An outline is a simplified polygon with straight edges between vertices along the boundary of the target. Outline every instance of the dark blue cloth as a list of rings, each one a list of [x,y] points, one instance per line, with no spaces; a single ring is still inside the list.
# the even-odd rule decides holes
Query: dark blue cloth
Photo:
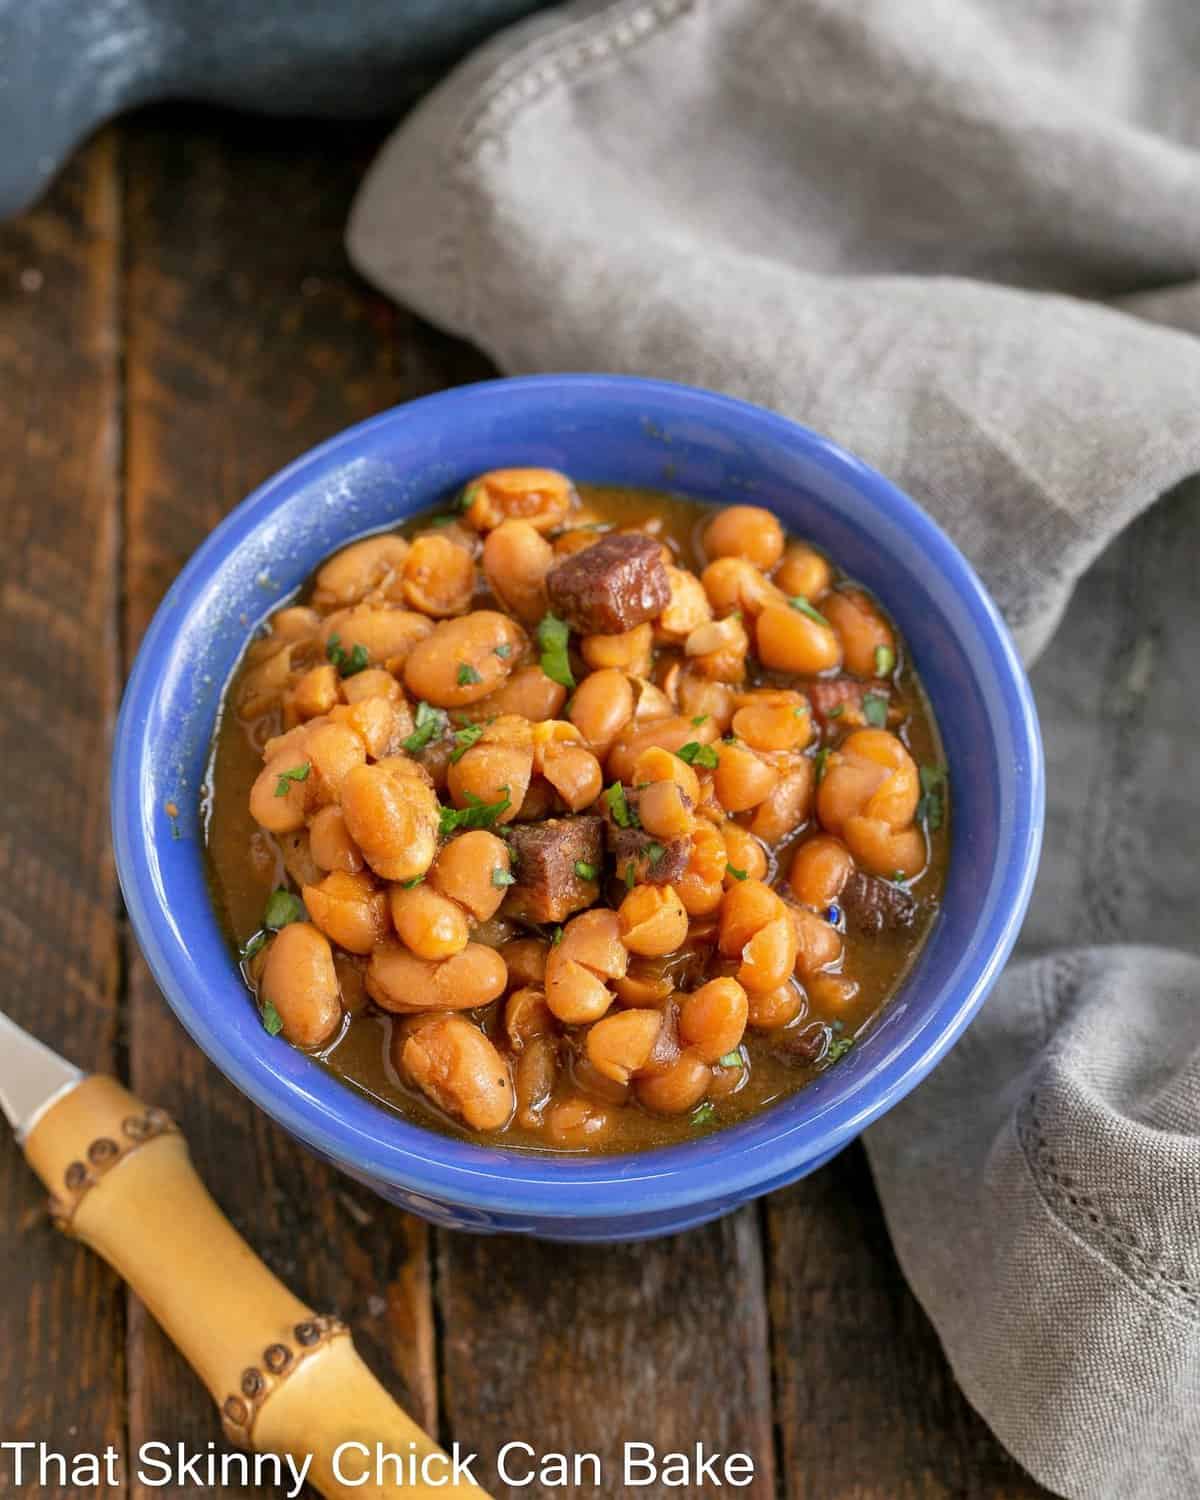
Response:
[[[66,154],[100,122],[130,106],[164,98],[195,99],[277,114],[366,117],[397,114],[404,101],[493,30],[541,7],[547,0],[0,0],[0,218],[13,214],[33,200]]]

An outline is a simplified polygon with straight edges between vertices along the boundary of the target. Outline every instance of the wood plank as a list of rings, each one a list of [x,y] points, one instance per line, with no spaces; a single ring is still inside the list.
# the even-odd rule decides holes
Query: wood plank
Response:
[[[106,131],[75,159],[37,209],[0,231],[0,522],[0,687],[6,711],[0,721],[0,967],[4,976],[3,1006],[14,1018],[86,1068],[113,1071],[117,1060],[118,930],[115,881],[109,851],[106,772],[117,691],[118,282],[120,218],[115,137]],[[0,1151],[0,1262],[5,1288],[4,1336],[0,1340],[0,1400],[5,1440],[43,1440],[67,1454],[123,1447],[121,1365],[123,1314],[118,1282],[93,1255],[51,1230],[40,1187],[5,1131]],[[79,1494],[53,1476],[42,1497]],[[12,1480],[8,1461],[0,1463],[0,1490]]]
[[[346,263],[340,241],[353,187],[379,136],[378,130],[240,120],[193,110],[168,110],[142,116],[127,127],[128,307],[126,642],[130,654],[171,577],[213,524],[263,478],[325,436],[388,405],[489,371],[480,358],[370,293]],[[427,1229],[318,1162],[260,1115],[215,1072],[175,1024],[136,952],[130,951],[130,1060],[134,1088],[181,1118],[202,1177],[265,1258],[305,1299],[349,1318],[364,1356],[419,1420],[436,1423],[436,1389]],[[159,1439],[203,1447],[219,1430],[196,1382],[135,1304],[130,1312],[130,1442]],[[149,1492],[158,1497],[191,1494],[170,1487]]]
[[[1049,1495],[1014,1463],[959,1392],[932,1328],[906,1284],[894,1257],[863,1149],[856,1143],[818,1173],[767,1200],[764,1210],[782,1491],[787,1500],[1032,1500]]]
[[[661,1481],[632,1489],[621,1482],[624,1443],[653,1443],[660,1455],[704,1444],[711,1451],[748,1453],[755,1462],[755,1480],[737,1493],[763,1500],[775,1494],[771,1400],[757,1210],[750,1208],[717,1223],[670,1239],[623,1246],[560,1246],[518,1240],[444,1236],[439,1241],[439,1302],[444,1326],[443,1377],[448,1435],[482,1456],[478,1477],[497,1496],[548,1493],[566,1496],[635,1494],[656,1498],[717,1492],[705,1483],[671,1487]],[[600,1454],[603,1478],[598,1486],[590,1472],[559,1489],[499,1484],[494,1461],[502,1445],[515,1439],[530,1443],[539,1453]],[[514,1454],[509,1478],[520,1478],[519,1454]]]

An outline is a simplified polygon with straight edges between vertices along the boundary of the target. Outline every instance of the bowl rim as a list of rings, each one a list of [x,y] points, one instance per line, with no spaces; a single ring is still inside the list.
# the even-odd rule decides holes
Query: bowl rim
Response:
[[[1044,758],[1032,690],[1007,627],[975,571],[939,525],[890,480],[831,440],[787,418],[751,403],[681,383],[625,375],[557,374],[502,378],[451,388],[390,408],[327,439],[266,479],[218,524],[192,555],[163,598],[142,640],[125,689],[114,734],[110,812],[118,876],[133,930],[159,987],[191,1038],[240,1091],[313,1150],[361,1179],[408,1195],[483,1213],[568,1220],[585,1216],[627,1219],[720,1200],[731,1204],[802,1174],[807,1163],[830,1156],[897,1103],[943,1058],[978,1010],[1013,948],[1032,893],[1044,822]],[[143,733],[162,673],[192,604],[235,546],[301,483],[397,421],[419,420],[421,412],[517,395],[531,399],[567,390],[582,400],[637,395],[687,414],[750,424],[767,440],[808,448],[875,508],[884,510],[913,532],[978,629],[1014,734],[1011,749],[1025,769],[997,864],[1004,870],[991,924],[965,957],[966,973],[933,1004],[914,1034],[860,1073],[857,1069],[810,1120],[788,1120],[788,1107],[810,1091],[803,1089],[741,1123],[679,1145],[611,1156],[539,1155],[479,1145],[413,1125],[339,1084],[388,1127],[376,1135],[314,1105],[312,1097],[273,1070],[243,1057],[204,1012],[205,979],[171,954],[174,921],[160,901],[150,850],[157,835],[140,815]]]

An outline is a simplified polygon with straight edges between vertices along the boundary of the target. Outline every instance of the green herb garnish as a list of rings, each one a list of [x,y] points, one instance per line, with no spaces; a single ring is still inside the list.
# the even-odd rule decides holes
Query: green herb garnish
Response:
[[[789,597],[788,601],[791,607],[818,623],[827,627],[829,626],[829,622],[811,603],[803,594]]]
[[[445,731],[448,721],[444,710],[433,707],[423,700],[417,706],[414,719],[415,731],[401,742],[403,749],[414,753],[425,748],[435,736],[439,736]]]
[[[666,851],[665,846],[656,841],[652,841],[646,845],[645,851],[648,861],[651,866],[657,866],[661,861],[665,855]]]
[[[864,717],[869,725],[878,728],[882,728],[886,726],[888,715],[888,698],[878,694],[865,694],[862,704]]]
[[[743,881],[747,879],[748,872],[728,864],[726,866],[726,873],[730,875],[738,881]]]
[[[509,871],[501,867],[495,867],[491,875],[491,882],[494,887],[503,888],[516,883],[516,877]]]
[[[614,782],[603,794],[603,799],[618,827],[624,829],[638,826],[636,816],[627,801],[623,785],[619,782]]]
[[[716,1117],[716,1109],[710,1101],[704,1101],[691,1115],[691,1123],[695,1126],[702,1126],[710,1124]]]
[[[506,660],[511,656],[512,650],[511,644],[507,643],[502,643],[493,648],[495,654],[499,659]]]
[[[820,785],[825,773],[828,759],[832,752],[830,747],[823,747],[817,751],[815,758],[815,774],[816,784]]]
[[[400,882],[399,883],[403,889],[412,889],[424,882],[425,876],[422,874]]]
[[[264,912],[263,926],[271,931],[277,931],[290,923],[306,920],[306,912],[302,902],[295,894],[284,888],[277,888],[268,899]]]
[[[480,724],[469,724],[455,731],[454,736],[456,747],[450,757],[451,763],[457,763],[462,757],[484,734],[484,726]]]
[[[243,962],[251,959],[260,951],[267,941],[265,932],[259,931],[252,936],[241,950],[240,957]]]
[[[826,718],[832,720],[842,717],[845,710],[845,703],[839,703],[827,711]]]
[[[701,714],[693,717],[691,720],[693,727],[699,727],[709,719],[710,715],[708,714]]]
[[[477,670],[469,663],[464,662],[459,665],[456,678],[458,686],[474,685],[480,683],[483,679]]]
[[[828,1065],[841,1059],[853,1047],[853,1038],[841,1036],[832,1039],[822,1061]]]
[[[697,765],[706,769],[716,769],[719,763],[719,756],[717,750],[711,744],[702,744],[693,741],[685,744],[675,752],[679,758],[689,765]]]
[[[336,667],[343,678],[351,676],[365,669],[369,664],[369,654],[364,644],[356,643],[348,654],[341,644],[339,635],[335,633],[330,636],[326,646],[326,654],[330,662]]]
[[[556,946],[562,942],[564,931],[562,925],[556,925],[551,932],[551,946]]]
[[[276,1036],[281,1033],[283,1025],[282,1020],[275,1006],[271,1001],[266,1000],[261,1011],[261,1018],[263,1026],[269,1035]]]
[[[539,623],[536,633],[540,656],[541,671],[552,680],[569,689],[573,689],[577,683],[572,673],[568,656],[569,630],[568,624],[549,612]]]
[[[473,502],[480,487],[480,481],[474,481],[465,486],[458,498],[457,505],[458,509],[463,512],[468,510]]]
[[[632,861],[626,863],[624,874],[624,882],[627,890],[632,890],[636,883],[636,874],[635,867]]]
[[[283,797],[287,795],[292,783],[302,783],[307,780],[310,772],[310,763],[306,762],[301,765],[290,768],[279,774],[274,793],[275,797]]]
[[[500,789],[505,795],[495,803],[487,803],[469,792],[465,794],[467,804],[464,808],[440,807],[439,834],[445,837],[458,830],[491,828],[495,823],[512,805],[509,794],[510,788],[506,786]]]
[[[587,861],[577,860],[574,865],[574,871],[578,878],[584,881],[595,881],[598,875],[598,870],[597,866]]]
[[[719,1064],[725,1068],[741,1068],[743,1065],[743,1060],[740,1051],[735,1049],[719,1058]]]
[[[918,820],[924,821],[930,832],[935,832],[941,827],[944,820],[947,773],[944,767],[922,765],[919,770],[921,793],[916,814]]]
[[[876,675],[881,678],[890,676],[895,669],[896,661],[895,653],[892,647],[881,644],[875,648],[874,659]]]

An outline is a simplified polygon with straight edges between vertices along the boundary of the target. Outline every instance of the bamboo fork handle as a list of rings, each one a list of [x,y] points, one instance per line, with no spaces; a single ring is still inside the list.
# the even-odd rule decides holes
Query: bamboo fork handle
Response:
[[[199,1375],[218,1404],[226,1435],[240,1446],[298,1459],[313,1454],[310,1481],[331,1500],[355,1497],[487,1497],[472,1483],[446,1483],[451,1468],[436,1445],[400,1408],[360,1360],[343,1323],[310,1310],[271,1273],[226,1219],[196,1175],[183,1136],[162,1111],[145,1106],[111,1078],[93,1075],[65,1095],[39,1118],[23,1144],[28,1159],[51,1193],[51,1211],[57,1225],[95,1250],[127,1280]],[[376,1446],[404,1463],[395,1482],[346,1483],[374,1473]],[[410,1459],[434,1482],[407,1484]],[[333,1461],[340,1448],[341,1480]]]

